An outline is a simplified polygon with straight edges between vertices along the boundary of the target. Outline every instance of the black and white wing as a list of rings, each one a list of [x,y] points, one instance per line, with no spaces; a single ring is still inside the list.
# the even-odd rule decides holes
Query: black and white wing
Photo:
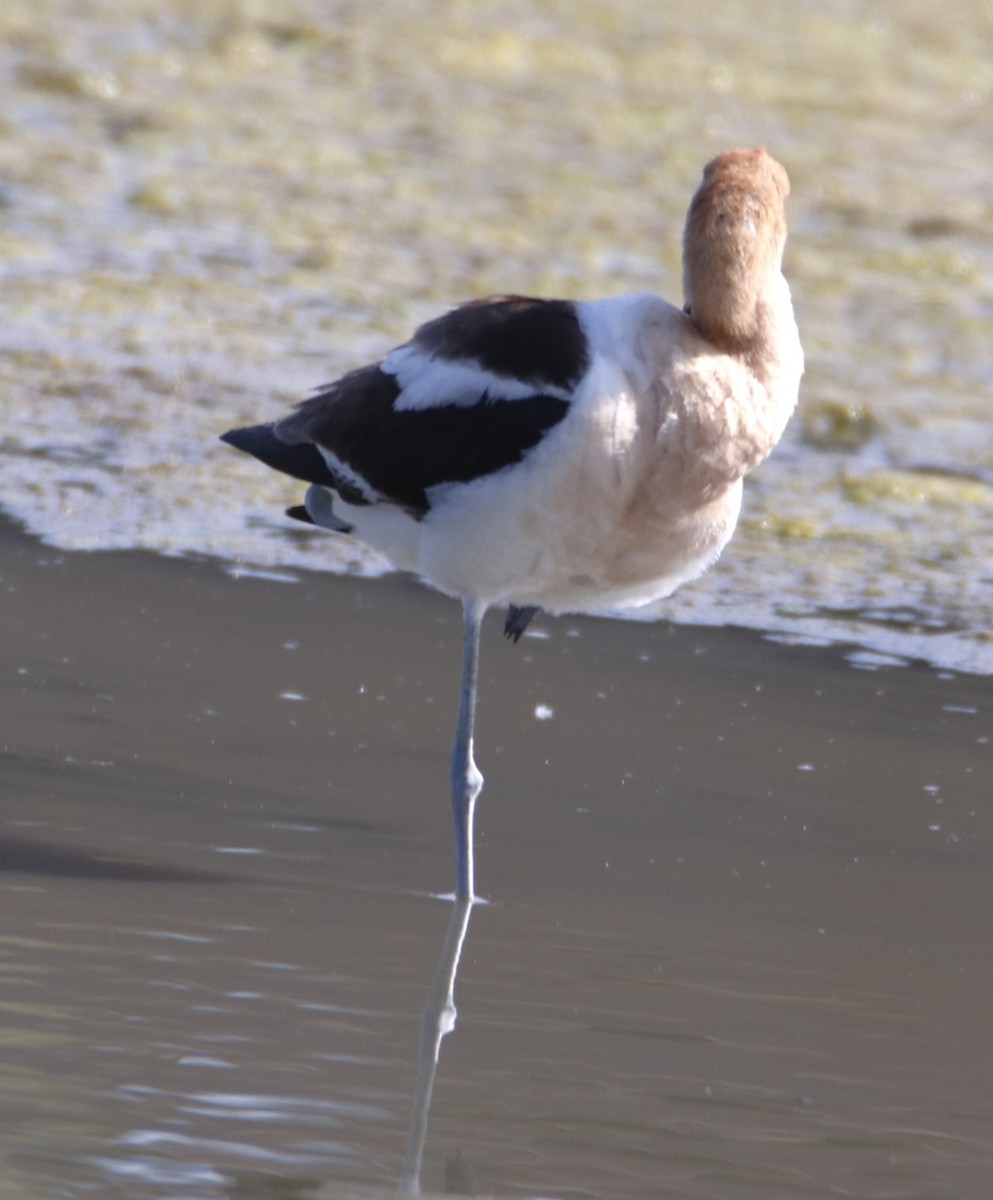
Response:
[[[420,327],[412,339],[380,362],[349,373],[300,404],[293,413],[272,425],[231,431],[223,439],[287,474],[335,489],[348,504],[391,503],[420,518],[430,510],[430,489],[442,484],[468,482],[519,462],[567,413],[574,390],[589,366],[589,351],[574,303],[512,296],[468,303]]]

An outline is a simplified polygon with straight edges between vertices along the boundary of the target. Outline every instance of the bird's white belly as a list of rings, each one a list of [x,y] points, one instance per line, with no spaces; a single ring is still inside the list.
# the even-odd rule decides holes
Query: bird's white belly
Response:
[[[451,485],[433,500],[432,509],[421,522],[390,506],[338,506],[361,540],[381,551],[396,567],[417,573],[452,596],[474,596],[491,603],[536,604],[551,612],[598,610],[642,605],[665,596],[703,572],[716,558],[733,533],[741,501],[740,480],[716,498],[693,508],[631,504],[627,489],[596,488],[593,496],[581,473],[541,475],[516,468],[465,484]]]

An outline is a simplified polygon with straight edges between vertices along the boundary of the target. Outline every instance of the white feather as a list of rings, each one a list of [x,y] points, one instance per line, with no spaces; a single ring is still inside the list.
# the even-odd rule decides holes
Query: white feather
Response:
[[[327,464],[330,471],[341,480],[355,488],[370,503],[375,503],[383,499],[382,495],[376,490],[357,472],[325,446],[317,444],[317,448]]]
[[[572,391],[540,380],[528,380],[497,374],[468,359],[450,360],[434,357],[409,343],[392,351],[383,362],[381,369],[396,378],[401,393],[395,404],[396,411],[421,410],[448,405],[470,407],[484,401],[510,401],[527,399],[539,394],[569,401]]]

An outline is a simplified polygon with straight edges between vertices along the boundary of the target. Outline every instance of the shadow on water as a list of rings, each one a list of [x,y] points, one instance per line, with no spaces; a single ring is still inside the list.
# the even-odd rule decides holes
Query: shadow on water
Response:
[[[0,872],[76,879],[103,880],[125,880],[141,882],[207,884],[233,881],[231,876],[164,866],[152,862],[110,857],[97,850],[88,851],[57,846],[46,842],[14,837],[0,837]]]

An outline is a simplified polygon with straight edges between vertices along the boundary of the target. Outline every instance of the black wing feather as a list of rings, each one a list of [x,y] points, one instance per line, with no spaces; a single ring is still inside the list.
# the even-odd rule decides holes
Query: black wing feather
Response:
[[[549,386],[568,388],[575,384],[589,366],[588,342],[579,322],[575,304],[571,301],[540,299],[518,296],[505,296],[469,302],[421,326],[415,333],[411,343],[431,356],[450,361],[462,359],[478,362],[483,368],[495,374],[534,383],[536,391]]]
[[[567,411],[569,402],[555,397],[538,395],[524,400],[488,401],[470,406],[446,405],[435,408],[397,411],[394,404],[399,392],[395,379],[374,365],[349,374],[326,390],[304,402],[293,415],[276,425],[278,436],[294,439],[301,436],[328,448],[383,498],[421,516],[429,510],[427,491],[438,484],[466,482],[518,462]]]
[[[220,440],[255,457],[271,468],[306,482],[334,487],[336,481],[325,460],[315,445],[310,442],[290,444],[276,435],[272,424],[268,424],[231,430],[222,435]]]
[[[233,431],[222,439],[252,454],[274,468],[307,481],[335,488],[347,502],[368,503],[368,497],[353,483],[337,476],[316,447],[322,446],[370,487],[368,491],[421,517],[429,510],[428,490],[441,484],[468,482],[519,462],[568,411],[570,401],[548,390],[569,390],[589,367],[588,347],[572,302],[512,296],[466,304],[420,327],[410,344],[429,358],[470,363],[494,375],[535,386],[533,397],[508,400],[486,394],[468,397],[469,403],[397,411],[400,388],[394,376],[375,364],[350,372],[298,406],[293,413],[273,425]]]

